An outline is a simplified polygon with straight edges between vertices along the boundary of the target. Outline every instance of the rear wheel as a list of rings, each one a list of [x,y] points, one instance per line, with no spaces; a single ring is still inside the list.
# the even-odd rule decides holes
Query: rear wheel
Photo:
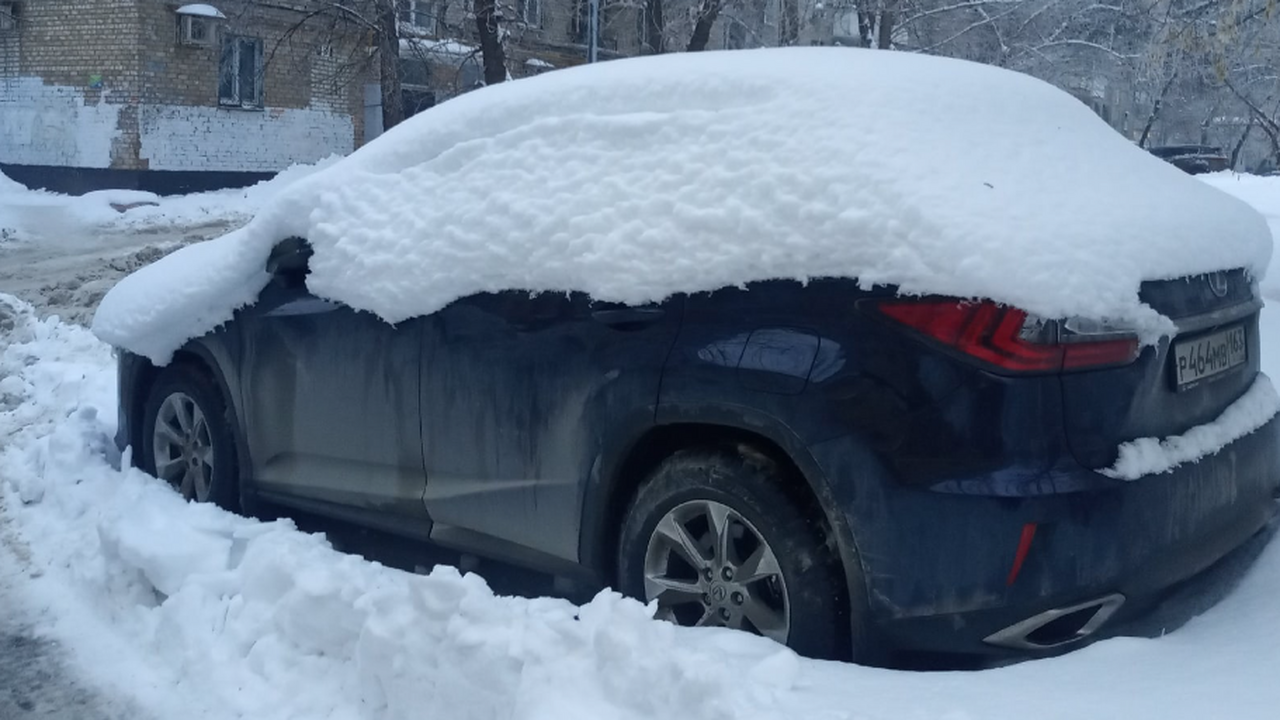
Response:
[[[180,363],[164,368],[151,389],[145,406],[141,436],[142,444],[141,465],[144,470],[169,483],[187,499],[199,502],[212,502],[231,511],[237,509],[238,502],[236,456],[230,416],[221,394],[205,372],[190,364]]]
[[[843,577],[837,556],[828,548],[820,523],[804,513],[782,489],[773,464],[728,451],[682,451],[665,460],[640,488],[625,518],[619,549],[619,587],[629,595],[658,603],[657,617],[683,625],[728,627],[761,634],[813,658],[846,658],[849,634]]]

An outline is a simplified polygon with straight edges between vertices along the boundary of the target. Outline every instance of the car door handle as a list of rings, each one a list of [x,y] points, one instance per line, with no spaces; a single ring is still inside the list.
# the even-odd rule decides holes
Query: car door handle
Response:
[[[623,307],[594,310],[590,313],[593,320],[602,324],[621,329],[627,329],[627,326],[637,327],[654,323],[661,319],[665,314],[664,309],[651,307]]]

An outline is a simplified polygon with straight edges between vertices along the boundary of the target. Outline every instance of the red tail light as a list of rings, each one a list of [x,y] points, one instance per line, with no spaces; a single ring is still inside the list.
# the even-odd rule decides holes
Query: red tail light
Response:
[[[1033,320],[1024,311],[987,301],[971,302],[954,299],[932,299],[928,300],[895,300],[882,302],[877,306],[883,314],[969,356],[1011,372],[1058,372],[1127,364],[1137,357],[1139,347],[1136,339],[1112,334],[1094,337],[1080,334],[1064,335],[1057,323]]]

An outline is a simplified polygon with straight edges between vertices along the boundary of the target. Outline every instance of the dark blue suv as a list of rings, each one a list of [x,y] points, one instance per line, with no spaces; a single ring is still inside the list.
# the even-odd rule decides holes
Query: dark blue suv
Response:
[[[853,280],[763,282],[636,307],[596,302],[582,294],[503,292],[466,296],[438,312],[393,326],[305,291],[307,245],[294,239],[277,247],[269,268],[276,276],[257,301],[217,331],[190,342],[163,368],[127,352],[120,353],[120,445],[134,445],[136,461],[192,498],[234,508],[260,500],[349,521],[656,601],[659,616],[684,624],[726,626],[761,633],[810,656],[875,661],[901,650],[973,654],[1054,652],[1120,623],[1256,534],[1275,512],[1280,452],[1274,419],[1202,458],[1137,478],[1116,471],[1120,445],[1139,438],[1169,438],[1214,421],[1259,382],[1258,296],[1243,270],[1143,284],[1141,299],[1178,324],[1176,336],[1146,347],[1120,329],[1039,318],[994,303],[861,290]]]

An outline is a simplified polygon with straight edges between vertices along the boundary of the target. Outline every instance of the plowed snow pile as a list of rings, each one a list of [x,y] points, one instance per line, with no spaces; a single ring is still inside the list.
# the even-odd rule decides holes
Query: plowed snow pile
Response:
[[[308,287],[318,295],[376,313],[390,323],[436,310],[461,296],[491,290],[584,291],[600,300],[636,303],[771,278],[857,277],[864,284],[897,284],[908,292],[990,297],[1047,317],[1082,316],[1135,321],[1150,339],[1171,325],[1137,299],[1139,282],[1235,267],[1264,271],[1271,251],[1266,225],[1249,207],[1134,147],[1073,97],[1036,79],[996,68],[924,55],[831,48],[793,48],[658,56],[579,67],[472,92],[415,117],[351,156],[282,192],[249,226],[210,243],[189,247],[124,280],[105,298],[93,327],[98,336],[163,363],[187,339],[213,329],[254,298],[267,281],[264,262],[276,241],[303,236],[316,248]]]
[[[291,166],[272,178],[250,187],[166,197],[149,192],[115,189],[96,191],[77,196],[29,189],[0,173],[0,240],[15,240],[64,242],[67,237],[93,236],[95,232],[128,230],[150,232],[199,227],[207,225],[238,226],[248,221],[261,206],[290,184],[336,162],[336,155],[314,164]]]

